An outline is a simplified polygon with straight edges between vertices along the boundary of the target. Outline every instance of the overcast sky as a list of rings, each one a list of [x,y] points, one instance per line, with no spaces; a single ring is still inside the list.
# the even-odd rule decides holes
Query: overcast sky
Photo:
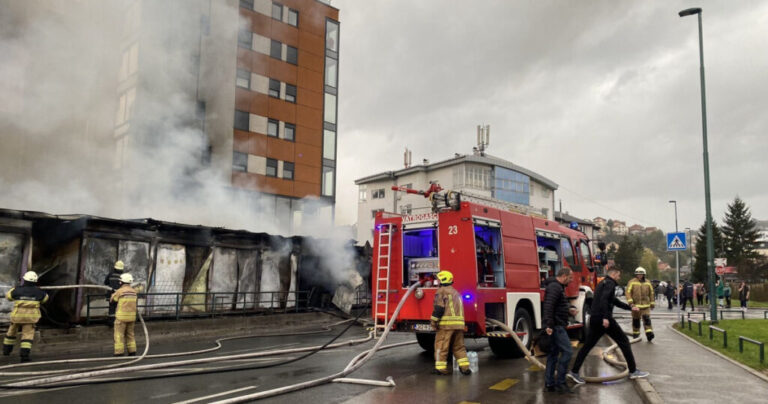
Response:
[[[356,222],[357,190],[353,180],[375,173],[402,168],[404,147],[412,149],[414,164],[425,158],[436,162],[458,153],[470,153],[476,142],[476,124],[491,124],[490,153],[546,176],[560,185],[554,196],[570,214],[585,218],[606,217],[674,231],[674,209],[668,200],[678,200],[679,229],[701,226],[705,216],[697,17],[680,18],[677,13],[684,8],[703,7],[704,48],[713,218],[720,223],[727,205],[737,194],[747,203],[756,219],[768,218],[768,1],[665,1],[454,1],[332,0],[341,13],[337,224]]]

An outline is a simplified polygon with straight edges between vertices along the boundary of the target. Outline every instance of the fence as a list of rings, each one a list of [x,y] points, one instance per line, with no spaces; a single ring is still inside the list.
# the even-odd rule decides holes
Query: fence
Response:
[[[759,347],[760,359],[760,363],[764,363],[764,343],[759,341],[754,340],[746,337],[740,336],[739,337],[739,349],[740,353],[743,353],[743,342],[745,341],[756,345]]]
[[[723,335],[723,345],[726,349],[727,347],[727,331],[723,329],[710,325],[709,328],[709,339],[713,341],[713,331],[717,331]]]
[[[183,317],[201,317],[228,314],[239,314],[281,311],[282,312],[306,310],[309,302],[309,292],[305,291],[275,292],[218,292],[138,293],[137,308],[144,318],[174,318],[178,320]],[[104,294],[86,295],[86,325],[89,325],[92,319],[105,318],[109,306]]]

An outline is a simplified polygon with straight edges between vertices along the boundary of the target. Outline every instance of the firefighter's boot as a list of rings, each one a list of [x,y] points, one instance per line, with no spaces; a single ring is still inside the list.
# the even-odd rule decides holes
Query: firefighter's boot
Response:
[[[23,363],[30,362],[30,349],[26,348],[22,348],[20,351],[20,363]]]
[[[15,345],[5,344],[3,346],[3,355],[6,356],[10,355]]]

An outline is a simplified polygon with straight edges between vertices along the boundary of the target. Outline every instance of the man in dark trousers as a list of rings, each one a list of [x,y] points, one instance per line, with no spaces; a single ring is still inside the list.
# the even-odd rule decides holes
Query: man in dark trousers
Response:
[[[694,286],[689,280],[685,280],[683,284],[682,293],[682,311],[686,310],[687,303],[690,302],[691,311],[695,310],[693,299],[694,291]]]
[[[675,289],[676,287],[673,283],[669,283],[665,292],[665,295],[667,299],[668,305],[668,310],[672,310],[673,306],[673,298],[675,293]]]
[[[626,310],[637,310],[615,297],[615,289],[621,272],[614,267],[608,270],[608,275],[596,288],[591,308],[590,329],[584,345],[579,352],[575,361],[571,372],[567,376],[574,382],[581,385],[586,381],[579,376],[579,370],[589,352],[593,348],[603,335],[607,334],[616,342],[627,362],[630,379],[648,377],[648,373],[637,369],[628,338],[612,316],[614,305]]]
[[[566,329],[569,315],[576,315],[576,308],[571,308],[565,295],[565,288],[573,279],[572,271],[568,268],[562,268],[558,272],[556,277],[552,276],[544,282],[545,292],[542,321],[546,332],[552,338],[547,358],[545,377],[546,390],[550,392],[573,393],[566,383],[567,368],[572,356],[572,349]]]
[[[109,302],[108,317],[108,322],[109,326],[113,326],[115,321],[115,314],[117,306],[117,302],[112,301],[111,297],[121,286],[120,278],[123,273],[125,267],[123,261],[119,260],[114,263],[113,269],[107,276],[104,281],[104,286],[109,286],[112,290],[106,293],[106,297]]]

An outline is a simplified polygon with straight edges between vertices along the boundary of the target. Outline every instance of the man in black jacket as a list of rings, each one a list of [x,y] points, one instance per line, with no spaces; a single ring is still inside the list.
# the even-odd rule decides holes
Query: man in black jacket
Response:
[[[590,327],[588,336],[575,361],[571,372],[567,375],[574,383],[581,384],[586,383],[579,375],[579,370],[589,352],[596,344],[603,335],[607,334],[616,342],[627,362],[630,379],[648,377],[648,373],[637,369],[628,338],[612,316],[614,305],[626,310],[637,310],[615,297],[615,291],[620,274],[619,270],[614,267],[608,270],[608,275],[596,288],[591,309]]]
[[[546,332],[551,338],[551,347],[548,353],[545,376],[546,390],[551,392],[570,393],[574,392],[566,384],[567,367],[572,356],[572,349],[566,329],[569,315],[575,315],[576,309],[569,306],[565,293],[565,288],[573,279],[572,271],[568,268],[562,268],[558,272],[556,277],[551,277],[544,282],[545,292],[542,321]],[[554,375],[557,369],[557,376]]]
[[[114,265],[112,270],[106,277],[104,281],[104,286],[109,286],[112,290],[105,294],[109,303],[108,316],[107,322],[110,327],[114,325],[115,319],[115,314],[117,306],[117,302],[113,302],[111,299],[112,294],[118,290],[121,286],[120,278],[124,270],[124,263],[122,260],[118,260]]]

